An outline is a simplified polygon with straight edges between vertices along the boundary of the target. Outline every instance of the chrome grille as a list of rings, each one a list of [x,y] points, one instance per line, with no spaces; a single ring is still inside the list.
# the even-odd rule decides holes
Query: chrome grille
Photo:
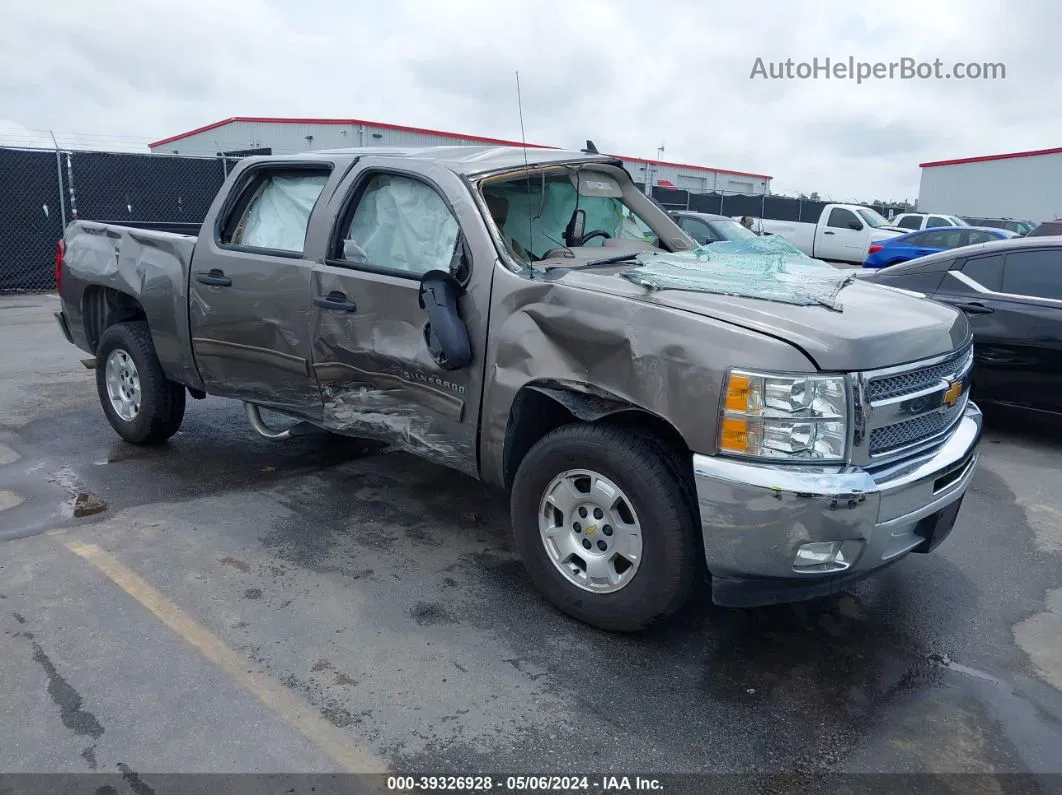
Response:
[[[933,437],[949,428],[962,414],[965,409],[967,401],[965,395],[955,406],[925,414],[897,423],[874,429],[870,436],[870,455],[880,455]]]
[[[871,379],[868,384],[868,397],[873,402],[916,392],[931,387],[940,381],[966,369],[972,358],[972,346],[967,346],[964,350],[957,352],[954,356],[945,361],[926,367],[914,369],[896,374]]]
[[[865,372],[856,377],[856,423],[853,436],[853,464],[878,465],[937,442],[960,420],[968,403],[970,378],[973,361],[973,346],[968,344],[950,354],[906,365]],[[962,381],[962,393],[955,405],[949,406],[945,400],[955,381]]]

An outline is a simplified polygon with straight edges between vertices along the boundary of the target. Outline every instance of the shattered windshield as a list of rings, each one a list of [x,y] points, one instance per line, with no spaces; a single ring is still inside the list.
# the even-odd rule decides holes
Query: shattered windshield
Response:
[[[576,247],[604,247],[607,240],[630,240],[656,247],[660,241],[649,225],[628,205],[619,182],[605,173],[583,169],[566,168],[484,184],[482,193],[493,220],[512,251],[526,262],[544,259],[552,250]],[[581,233],[572,223],[577,209],[585,213]]]
[[[809,258],[778,235],[712,243],[691,251],[671,253],[647,252],[637,256],[638,267],[619,273],[622,277],[651,290],[676,289],[766,300],[805,306],[822,306],[839,312],[841,308],[837,300],[840,290],[854,279],[854,272],[839,269],[820,260]]]

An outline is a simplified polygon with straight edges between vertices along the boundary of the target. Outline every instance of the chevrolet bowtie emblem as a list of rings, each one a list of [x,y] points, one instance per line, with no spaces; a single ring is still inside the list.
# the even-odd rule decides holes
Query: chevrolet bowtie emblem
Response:
[[[956,405],[962,394],[963,390],[963,385],[961,381],[954,381],[949,384],[948,390],[943,394],[943,403],[950,407]]]
[[[592,524],[587,526],[585,532],[588,535],[593,534],[597,528],[597,524]]]

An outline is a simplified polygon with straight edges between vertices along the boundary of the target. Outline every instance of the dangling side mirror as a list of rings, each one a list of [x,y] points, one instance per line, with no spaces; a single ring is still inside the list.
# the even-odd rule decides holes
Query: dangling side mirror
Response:
[[[457,304],[458,298],[464,294],[464,289],[453,275],[441,270],[431,270],[421,277],[419,300],[420,307],[427,312],[428,320],[424,328],[425,342],[436,364],[447,370],[457,370],[468,366],[472,359],[471,348],[467,328],[460,316]]]

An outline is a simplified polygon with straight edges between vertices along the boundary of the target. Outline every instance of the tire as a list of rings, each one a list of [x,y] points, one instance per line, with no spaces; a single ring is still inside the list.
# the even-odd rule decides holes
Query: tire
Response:
[[[144,445],[158,444],[173,436],[180,427],[184,415],[186,395],[185,386],[166,379],[155,351],[147,323],[142,321],[116,323],[108,327],[101,336],[96,352],[96,381],[99,398],[105,414],[112,427],[127,442]],[[137,400],[112,401],[111,390],[116,386],[112,378],[109,386],[108,373],[113,361],[121,379],[117,385],[119,389],[127,389]]]
[[[532,581],[557,608],[573,617],[598,628],[616,632],[636,632],[679,610],[690,600],[701,568],[702,550],[687,489],[667,447],[653,438],[608,425],[572,424],[551,431],[533,446],[521,463],[514,480],[511,498],[511,513],[516,545]],[[592,537],[590,554],[596,555],[596,543],[609,540],[599,534],[597,524],[573,530],[579,508],[564,515],[564,529],[560,528],[556,509],[543,520],[556,534],[556,547],[548,546],[539,518],[547,515],[546,494],[564,494],[552,488],[561,474],[573,472],[566,480],[584,478],[582,485],[576,483],[576,503],[585,498],[578,492],[590,483],[579,472],[589,472],[604,478],[605,488],[616,487],[640,527],[641,548],[636,567],[618,589],[600,593],[588,589],[584,572],[583,585],[578,584],[577,562],[559,563],[554,561],[565,556],[563,544],[573,544],[564,533],[571,531],[575,554],[590,560],[579,548]],[[607,508],[602,522],[613,516],[625,525],[623,509]],[[621,530],[618,522],[615,532],[617,561]],[[620,567],[610,563],[610,575]],[[614,555],[611,546],[602,556]]]

